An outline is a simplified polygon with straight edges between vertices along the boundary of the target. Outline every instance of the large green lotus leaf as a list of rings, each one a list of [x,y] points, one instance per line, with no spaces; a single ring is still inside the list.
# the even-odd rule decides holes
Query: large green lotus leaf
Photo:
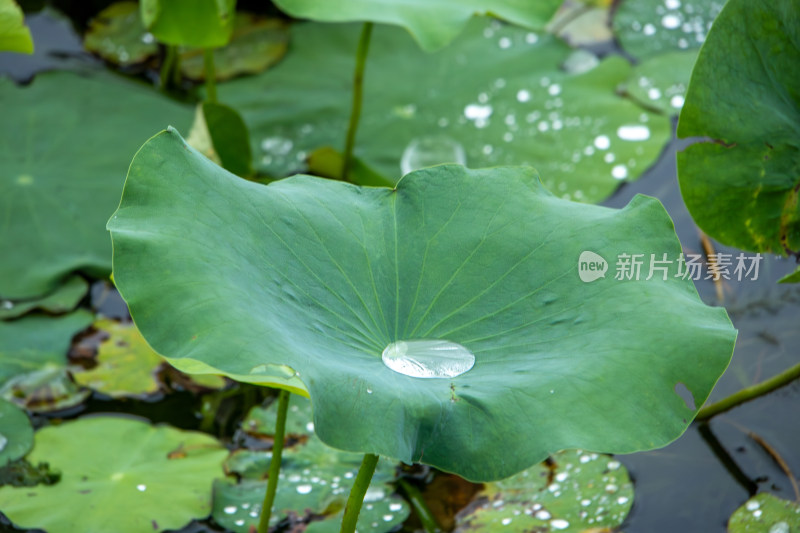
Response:
[[[362,460],[362,455],[338,451],[323,444],[314,434],[311,419],[311,404],[308,399],[292,394],[289,411],[287,431],[306,437],[284,451],[271,525],[276,524],[285,517],[293,515],[302,519],[314,518],[305,531],[316,532],[338,531],[346,501]],[[219,479],[215,484],[213,517],[218,523],[235,532],[249,533],[249,527],[257,525],[271,458],[271,452],[240,450],[233,453],[225,464],[226,471],[242,478],[241,482],[236,483]],[[365,502],[358,520],[358,531],[380,533],[391,531],[405,520],[410,512],[408,506],[399,496],[393,495],[392,481],[395,475],[395,464],[383,458],[378,464],[365,498]],[[276,402],[261,411],[264,417],[276,418]]]
[[[734,512],[729,521],[728,528],[728,533],[789,533],[800,530],[800,505],[796,502],[784,500],[767,493],[761,493],[751,498]]]
[[[400,1],[370,0],[330,0],[323,2],[312,0],[275,0],[277,5],[292,16],[327,22],[371,21],[402,26],[411,33],[423,49],[430,51],[443,47],[454,39],[467,25],[472,16],[488,14],[531,29],[542,29],[550,19],[561,4],[561,0],[537,0],[533,2],[526,0],[404,0]]]
[[[121,1],[109,6],[92,19],[85,37],[84,44],[86,49],[97,54],[104,59],[119,65],[126,66],[142,62],[158,53],[158,45],[153,35],[144,28],[137,3],[130,1]]]
[[[621,45],[627,52],[635,57],[642,59],[666,52],[700,48],[717,16],[725,4],[725,0],[623,0],[616,9],[613,21],[613,28]]]
[[[800,254],[800,206],[797,201],[800,184],[800,4],[790,0],[731,0],[719,16],[697,60],[678,127],[679,137],[703,137],[709,140],[691,145],[677,156],[681,192],[692,217],[705,232],[724,244],[751,251]]]
[[[14,376],[50,368],[60,368],[66,366],[66,356],[72,337],[89,326],[92,321],[92,315],[85,311],[80,310],[60,317],[50,317],[39,315],[34,315],[11,321],[0,321],[0,386]]]
[[[175,358],[188,357],[242,375],[263,364],[285,364],[295,369],[313,399],[315,431],[327,444],[344,450],[377,453],[410,463],[421,461],[474,480],[500,479],[526,468],[556,450],[575,447],[621,453],[661,446],[680,436],[695,413],[674,390],[683,382],[700,406],[730,359],[735,333],[723,309],[703,306],[691,282],[675,276],[676,264],[666,276],[627,282],[608,277],[583,284],[577,271],[581,251],[591,250],[613,261],[621,253],[666,254],[677,259],[681,249],[669,218],[658,201],[640,196],[622,211],[559,200],[545,190],[532,169],[515,167],[471,171],[455,164],[408,173],[395,188],[365,187],[300,175],[265,186],[236,178],[198,154],[173,129],[151,138],[133,160],[119,209],[109,222],[114,248],[114,277],[140,330],[154,349]],[[475,368],[454,378],[422,379],[391,370],[380,356],[390,342],[414,339],[439,339],[457,343],[475,355]]]
[[[33,428],[27,414],[14,404],[0,398],[0,467],[4,466],[10,461],[14,461],[26,455],[33,445]]]
[[[693,67],[697,57],[697,50],[664,53],[648,59],[635,66],[630,78],[624,88],[625,92],[644,107],[654,109],[666,114],[671,115],[679,113],[683,106],[686,92]]]
[[[94,322],[93,327],[106,333],[106,337],[99,345],[95,366],[89,370],[73,372],[74,379],[79,384],[93,389],[113,397],[145,396],[159,391],[159,384],[156,378],[157,371],[163,361],[161,357],[151,349],[133,324],[125,324],[107,319],[101,319]]]
[[[71,277],[49,294],[36,298],[16,301],[8,300],[0,301],[0,319],[5,320],[18,317],[36,309],[41,309],[56,314],[72,311],[88,292],[88,282],[80,276]]]
[[[24,14],[20,8],[14,0],[0,0],[0,51],[10,51],[30,54],[33,53],[33,42],[28,28],[24,23]]]
[[[40,74],[29,87],[17,87],[11,80],[0,78],[0,106],[4,110],[0,128],[0,197],[3,203],[0,231],[0,298],[13,300],[41,296],[55,289],[62,278],[74,270],[85,270],[92,274],[108,274],[111,264],[110,242],[103,225],[117,205],[125,173],[132,155],[145,139],[168,124],[191,124],[191,110],[168,100],[141,86],[104,77],[82,77],[65,71]]]
[[[476,506],[470,506],[458,516],[456,531],[460,533],[506,531],[510,533],[523,533],[533,531],[544,533],[559,531],[573,533],[598,530],[609,531],[622,523],[633,505],[634,489],[626,470],[620,462],[607,456],[575,450],[567,450],[552,456],[550,464],[542,463],[499,482],[487,484],[477,497],[486,500]]]
[[[397,176],[423,166],[452,162],[478,167],[515,164],[536,166],[551,191],[587,202],[600,201],[612,193],[622,180],[635,180],[657,157],[671,133],[668,119],[648,113],[616,93],[617,86],[628,78],[632,67],[620,57],[609,58],[588,72],[570,74],[560,68],[573,51],[553,37],[537,34],[483,19],[476,19],[456,42],[436,54],[422,53],[402,30],[389,27],[376,28],[366,66],[364,106],[354,153],[383,176]],[[307,24],[293,27],[293,51],[281,64],[259,76],[230,82],[220,88],[220,100],[240,110],[250,129],[256,168],[272,176],[285,176],[303,169],[306,156],[323,145],[341,147],[349,119],[354,55],[358,33],[354,26]]]
[[[192,519],[206,517],[211,509],[211,491],[213,479],[219,476],[227,451],[216,439],[198,432],[181,431],[167,426],[153,426],[144,422],[127,418],[95,417],[43,428],[36,433],[34,449],[29,456],[29,462],[45,461],[62,474],[57,484],[28,487],[0,487],[0,509],[16,526],[45,529],[49,533],[96,532],[135,533],[180,528]]]
[[[142,0],[140,4],[140,13],[145,27],[160,41],[167,44],[208,48],[222,47],[229,42],[233,29],[236,0]]]

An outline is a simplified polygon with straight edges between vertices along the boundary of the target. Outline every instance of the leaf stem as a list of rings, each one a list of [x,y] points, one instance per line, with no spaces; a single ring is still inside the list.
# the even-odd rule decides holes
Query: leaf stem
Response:
[[[284,443],[285,429],[289,398],[290,393],[286,390],[281,390],[278,397],[278,404],[277,417],[269,473],[267,488],[264,500],[262,506],[258,529],[258,533],[267,533],[269,528],[269,522],[276,493],[281,464],[282,452]]]
[[[165,54],[159,73],[160,85],[162,90],[168,89],[173,80],[172,70],[174,70],[177,58],[177,53],[176,46],[172,45],[165,45]]]
[[[206,89],[206,101],[210,103],[217,103],[216,79],[214,59],[214,51],[210,48],[206,48],[204,51],[204,70]]]
[[[359,471],[349,495],[346,505],[340,533],[354,533],[364,498],[374,473],[379,456],[371,454],[365,454]]]
[[[354,74],[352,108],[347,133],[344,155],[344,159],[341,177],[342,180],[348,181],[352,163],[353,153],[356,134],[360,117],[363,97],[363,85],[365,65],[373,26],[372,22],[367,22],[363,25],[356,54],[356,62]]]
[[[410,503],[417,515],[426,533],[440,533],[442,530],[435,517],[427,505],[420,491],[412,484],[406,480],[401,478],[397,481],[405,493]]]
[[[697,421],[704,421],[709,419],[718,414],[725,412],[746,402],[761,396],[786,385],[800,377],[800,364],[798,364],[767,380],[752,386],[745,388],[726,398],[710,405],[703,407],[698,413],[695,419]]]

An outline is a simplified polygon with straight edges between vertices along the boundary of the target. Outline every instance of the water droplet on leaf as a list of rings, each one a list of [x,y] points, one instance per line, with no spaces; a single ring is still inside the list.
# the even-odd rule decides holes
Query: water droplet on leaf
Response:
[[[382,353],[382,360],[387,367],[394,371],[411,377],[426,378],[446,378],[455,377],[468,371],[474,366],[475,356],[463,346],[446,340],[426,340],[397,341],[388,345]]]

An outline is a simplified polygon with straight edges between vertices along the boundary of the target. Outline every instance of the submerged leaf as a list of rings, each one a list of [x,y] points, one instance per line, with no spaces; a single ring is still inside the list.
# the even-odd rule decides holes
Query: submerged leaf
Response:
[[[49,533],[63,533],[113,531],[117,533],[132,533],[178,529],[194,518],[204,518],[211,510],[211,481],[219,475],[227,450],[215,439],[205,434],[179,430],[165,426],[156,426],[126,418],[94,417],[43,428],[36,433],[34,449],[28,458],[32,462],[44,460],[61,472],[61,479],[57,484],[28,487],[0,487],[0,509],[18,527],[46,529]]]
[[[501,479],[540,461],[552,451],[575,446],[618,453],[661,447],[681,435],[695,413],[674,390],[682,382],[701,406],[730,359],[735,333],[724,310],[703,305],[690,280],[679,277],[675,263],[648,278],[583,280],[582,251],[591,250],[605,262],[625,254],[663,254],[676,262],[681,249],[670,220],[657,200],[639,196],[621,211],[558,200],[546,191],[530,168],[471,170],[453,164],[408,173],[395,188],[363,187],[301,175],[263,186],[234,177],[189,148],[175,131],[152,137],[133,160],[119,210],[109,223],[114,243],[114,279],[143,335],[156,350],[177,360],[188,357],[234,374],[247,374],[267,363],[295,368],[313,401],[315,431],[327,444],[344,450],[375,453],[411,463],[420,461],[474,480]],[[475,367],[454,378],[417,378],[388,368],[381,355],[390,343],[407,340],[445,340],[459,345],[475,356]],[[504,453],[493,453],[502,441]]]
[[[92,19],[86,34],[84,44],[86,49],[97,54],[104,59],[119,65],[126,66],[142,62],[158,53],[158,45],[153,35],[146,31],[142,23],[139,11],[139,6],[136,2],[128,1],[121,1],[109,6]]]
[[[88,291],[88,282],[80,276],[72,276],[50,293],[38,298],[19,300],[6,300],[0,301],[0,319],[5,320],[21,316],[35,309],[39,309],[56,314],[67,312],[73,310]]]
[[[16,460],[26,455],[32,447],[33,441],[33,428],[27,414],[18,407],[12,403],[0,398],[0,467],[4,467],[8,462]]]
[[[796,531],[800,528],[800,504],[778,498],[768,493],[761,493],[751,498],[734,512],[728,524],[728,533],[749,533],[753,532],[774,533],[788,533]]]

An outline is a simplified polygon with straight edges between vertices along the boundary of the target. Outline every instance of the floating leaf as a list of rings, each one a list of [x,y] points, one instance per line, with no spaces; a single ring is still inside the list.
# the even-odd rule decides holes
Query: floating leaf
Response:
[[[472,16],[489,14],[530,29],[542,29],[561,4],[561,0],[538,0],[534,2],[521,3],[515,0],[407,0],[400,2],[386,2],[382,0],[336,0],[325,2],[313,0],[276,0],[276,4],[283,10],[295,17],[327,22],[371,21],[402,26],[410,32],[425,51],[432,51],[448,44],[466,27]],[[349,31],[356,31],[351,27]]]
[[[578,269],[580,253],[588,249],[612,261],[621,254],[665,254],[676,259],[681,251],[670,220],[657,200],[638,196],[622,211],[559,200],[547,192],[530,168],[472,170],[449,164],[407,174],[395,188],[362,187],[302,175],[263,186],[237,178],[195,153],[173,129],[151,138],[132,162],[119,210],[109,222],[114,248],[114,278],[146,340],[161,353],[198,360],[231,373],[246,374],[264,364],[285,364],[297,370],[313,401],[315,431],[326,443],[339,449],[381,454],[409,463],[421,461],[473,480],[501,479],[538,462],[554,450],[575,446],[618,453],[658,447],[678,438],[695,413],[674,390],[682,382],[701,406],[730,359],[735,333],[723,309],[704,306],[689,280],[676,277],[675,265],[650,279],[581,281]],[[458,376],[421,379],[396,370],[402,341],[423,340],[432,343],[416,362],[440,376],[453,376],[449,362],[438,364],[436,349],[454,355],[462,372],[469,357],[475,366]],[[501,441],[504,453],[493,453]],[[405,362],[414,365],[414,352]]]
[[[45,529],[49,533],[68,533],[112,530],[116,533],[134,533],[180,528],[192,519],[205,517],[210,511],[212,480],[220,474],[220,466],[228,452],[220,443],[208,435],[149,424],[128,418],[94,417],[43,428],[36,433],[34,449],[28,458],[32,462],[44,460],[61,472],[61,481],[53,485],[18,488],[0,486],[0,509],[18,527]]]
[[[92,325],[96,329],[107,333],[107,337],[101,342],[97,355],[97,365],[90,370],[73,372],[73,376],[77,383],[113,397],[144,396],[155,393],[160,389],[156,376],[157,370],[164,360],[150,348],[134,325],[129,323],[125,324],[106,319],[99,319]]]
[[[34,315],[13,321],[0,321],[0,386],[14,376],[48,368],[58,368],[66,366],[66,356],[72,337],[92,323],[92,315],[85,311],[80,310],[60,317],[51,317]]]
[[[617,94],[617,86],[630,76],[631,66],[620,57],[609,58],[590,70],[574,74],[561,70],[561,65],[571,57],[572,50],[556,39],[477,18],[456,42],[434,55],[421,52],[402,30],[387,27],[375,32],[366,66],[365,101],[354,154],[384,177],[395,177],[421,166],[451,162],[474,167],[520,164],[534,165],[553,193],[588,202],[600,201],[612,193],[622,180],[635,180],[658,156],[671,133],[668,119],[648,113]],[[285,176],[304,169],[307,155],[322,146],[340,147],[349,120],[354,54],[358,33],[353,26],[306,24],[293,27],[293,53],[277,67],[258,76],[234,81],[220,86],[220,100],[238,109],[250,127],[256,169],[274,177]]]
[[[142,0],[140,4],[142,21],[147,29],[161,42],[166,44],[210,48],[221,47],[228,43],[232,34],[236,0]]]
[[[788,533],[796,531],[800,528],[800,507],[798,503],[781,499],[767,493],[761,493],[751,498],[734,512],[728,524],[728,533]]]
[[[800,46],[800,6],[792,0],[767,1],[730,0],[718,19],[698,57],[678,127],[679,137],[703,137],[711,140],[694,144],[678,154],[678,171],[683,198],[695,222],[709,235],[724,244],[747,250],[780,254],[800,254],[800,216],[798,170],[800,158]]]
[[[98,14],[95,18],[91,20],[85,38],[84,45],[86,49],[97,54],[104,59],[119,65],[125,66],[140,63],[158,53],[158,46],[153,35],[146,31],[142,23],[139,11],[139,6],[136,2],[128,1],[113,3]]]
[[[0,0],[0,51],[7,51],[31,54],[34,49],[33,42],[28,28],[24,23],[24,14],[20,8],[14,0]]]
[[[233,32],[230,42],[223,47],[214,49],[214,59],[216,80],[226,80],[244,74],[255,74],[265,70],[282,59],[287,50],[289,34],[287,23],[278,19],[265,19],[249,13],[236,13]],[[180,71],[187,77],[199,80],[205,80],[203,49],[188,49],[181,52]]]
[[[552,465],[540,464],[504,480],[488,484],[478,496],[487,500],[459,515],[456,531],[462,533],[477,531],[493,532],[502,530],[510,533],[534,531],[544,533],[557,531],[572,532],[581,532],[597,530],[610,531],[621,524],[631,509],[634,495],[633,486],[624,465],[608,456],[576,450],[567,450],[552,456]]]
[[[700,48],[715,19],[725,4],[725,0],[623,0],[616,10],[613,20],[613,27],[623,48],[633,56],[642,59],[666,52]]]
[[[26,413],[12,403],[0,398],[0,467],[5,466],[8,462],[16,460],[26,455],[32,447],[33,441],[33,428]]]
[[[691,72],[697,57],[697,52],[693,50],[681,52],[669,52],[647,59],[635,67],[625,87],[626,93],[643,106],[670,115],[679,113],[683,106]]]
[[[0,78],[0,98],[4,111],[0,127],[0,190],[6,202],[3,215],[10,223],[0,227],[0,298],[13,300],[38,297],[54,290],[65,276],[76,269],[96,275],[107,275],[111,265],[111,247],[104,223],[117,205],[125,173],[131,157],[143,140],[168,124],[190,124],[191,112],[141,86],[103,77],[89,78],[66,72],[51,72],[37,76],[31,85],[20,88],[8,79]]]
[[[202,106],[204,119],[214,151],[219,158],[223,167],[234,174],[245,177],[252,174],[250,142],[249,135],[247,128],[238,112],[230,107],[220,103],[204,102]]]
[[[88,283],[81,276],[71,276],[64,284],[59,286],[51,293],[38,298],[17,301],[7,300],[0,301],[0,319],[6,320],[12,318],[16,318],[36,309],[41,309],[48,312],[56,314],[67,312],[75,308],[88,291]]]
[[[308,437],[300,443],[284,451],[271,524],[277,524],[282,518],[294,515],[296,520],[306,520],[312,515],[321,515],[321,520],[315,517],[305,531],[316,532],[338,531],[346,501],[363,457],[362,455],[338,451],[325,445],[314,436],[310,401],[293,394],[290,401],[287,432]],[[240,450],[231,455],[226,464],[226,471],[237,474],[243,478],[239,484],[228,480],[219,480],[215,483],[214,520],[234,532],[249,533],[249,526],[257,526],[267,475],[272,453]],[[380,460],[370,485],[358,522],[359,532],[382,533],[392,530],[408,518],[409,506],[398,496],[392,495],[393,489],[390,483],[394,477],[394,465],[390,461]],[[274,405],[257,411],[262,420],[275,419],[276,409]]]
[[[294,394],[289,397],[288,413],[285,430],[288,435],[298,435],[305,436],[313,434],[313,428],[311,402],[304,397]],[[277,420],[276,410],[272,404],[267,408],[257,406],[253,407],[242,422],[242,429],[247,432],[258,435],[273,435]]]

